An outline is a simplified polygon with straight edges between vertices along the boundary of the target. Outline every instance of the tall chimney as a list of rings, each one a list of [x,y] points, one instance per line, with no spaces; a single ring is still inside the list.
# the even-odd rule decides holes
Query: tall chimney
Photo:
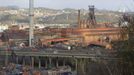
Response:
[[[34,38],[33,34],[34,26],[34,20],[33,22],[34,12],[33,10],[34,6],[34,0],[29,0],[29,22],[30,20],[29,25],[29,46],[32,47],[33,45]]]
[[[80,22],[80,10],[78,10],[78,23],[79,29],[81,27]]]

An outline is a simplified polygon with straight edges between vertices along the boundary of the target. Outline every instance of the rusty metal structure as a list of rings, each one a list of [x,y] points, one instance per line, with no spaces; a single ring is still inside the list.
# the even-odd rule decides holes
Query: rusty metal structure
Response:
[[[98,23],[96,22],[95,13],[95,8],[92,4],[90,7],[89,5],[89,11],[87,19],[81,19],[81,12],[82,11],[78,10],[78,24],[77,22],[78,26],[75,28],[48,28],[41,31],[35,31],[34,29],[34,34],[35,36],[39,36],[39,40],[40,39],[42,43],[46,44],[47,39],[50,42],[50,38],[53,42],[54,40],[57,41],[59,37],[59,41],[61,39],[66,39],[67,37],[69,44],[70,44],[82,46],[86,46],[92,44],[96,44],[100,45],[105,46],[111,42],[112,41],[116,41],[121,40],[120,37],[121,39],[120,28],[118,27],[111,27],[111,24],[109,23]],[[25,32],[26,35],[29,33]],[[106,42],[107,38],[109,41]],[[47,38],[47,36],[51,36],[49,37]],[[17,36],[17,34],[14,35]],[[55,37],[53,37],[54,35]],[[56,40],[55,39],[56,37]]]
[[[95,11],[94,5],[90,5],[92,6],[89,5],[89,14],[88,13],[89,16],[87,20],[88,20],[91,25],[95,25],[96,25],[96,23],[95,13],[94,9]],[[93,27],[94,27],[95,26],[93,26]]]
[[[78,27],[83,28],[95,28],[97,24],[95,16],[95,9],[94,5],[90,5],[89,7],[89,11],[87,20],[78,20],[80,26]],[[80,11],[79,9],[78,13],[78,15]],[[79,14],[78,17],[79,19]]]
[[[89,11],[88,16],[89,14],[88,18],[83,20],[82,18],[81,20],[81,15],[80,15],[81,13],[79,9],[78,12],[78,26],[75,28],[59,28],[61,29],[54,28],[50,28],[49,31],[50,32],[57,34],[60,34],[58,35],[64,38],[69,38],[70,40],[68,41],[72,41],[73,44],[74,40],[75,40],[76,43],[81,43],[81,45],[88,46],[86,45],[92,44],[96,44],[105,46],[111,41],[116,41],[120,40],[121,35],[120,34],[120,28],[118,27],[110,27],[111,24],[109,23],[98,23],[96,22],[95,13],[95,8],[92,4],[90,7],[89,5]],[[106,42],[105,39],[108,38],[109,40],[109,42]]]

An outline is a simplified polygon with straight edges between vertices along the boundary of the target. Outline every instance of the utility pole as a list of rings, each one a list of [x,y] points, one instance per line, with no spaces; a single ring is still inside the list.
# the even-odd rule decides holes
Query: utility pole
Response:
[[[29,0],[29,22],[30,20],[29,27],[29,46],[32,47],[34,42],[33,29],[34,31],[34,20],[33,22],[34,12],[33,8],[34,6],[34,0]]]

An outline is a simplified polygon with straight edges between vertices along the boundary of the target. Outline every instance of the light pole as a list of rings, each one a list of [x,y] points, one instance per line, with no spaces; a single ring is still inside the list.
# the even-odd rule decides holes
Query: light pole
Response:
[[[33,11],[34,7],[34,0],[29,0],[29,22],[30,20],[29,25],[29,46],[32,47],[34,42],[34,38],[33,34],[34,28],[34,23],[33,19],[34,15],[34,9]]]

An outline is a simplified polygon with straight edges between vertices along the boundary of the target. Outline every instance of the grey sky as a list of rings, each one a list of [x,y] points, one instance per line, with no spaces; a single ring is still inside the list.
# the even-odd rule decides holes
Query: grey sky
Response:
[[[45,7],[58,9],[69,8],[77,8],[75,9],[83,8],[87,9],[88,7],[86,6],[90,5],[94,5],[97,7],[95,8],[102,9],[117,10],[125,8],[128,10],[133,10],[134,12],[134,1],[132,0],[34,0],[35,6],[38,7]],[[26,0],[0,0],[0,6],[13,6],[11,5],[22,7],[28,7],[28,2],[30,1]]]

